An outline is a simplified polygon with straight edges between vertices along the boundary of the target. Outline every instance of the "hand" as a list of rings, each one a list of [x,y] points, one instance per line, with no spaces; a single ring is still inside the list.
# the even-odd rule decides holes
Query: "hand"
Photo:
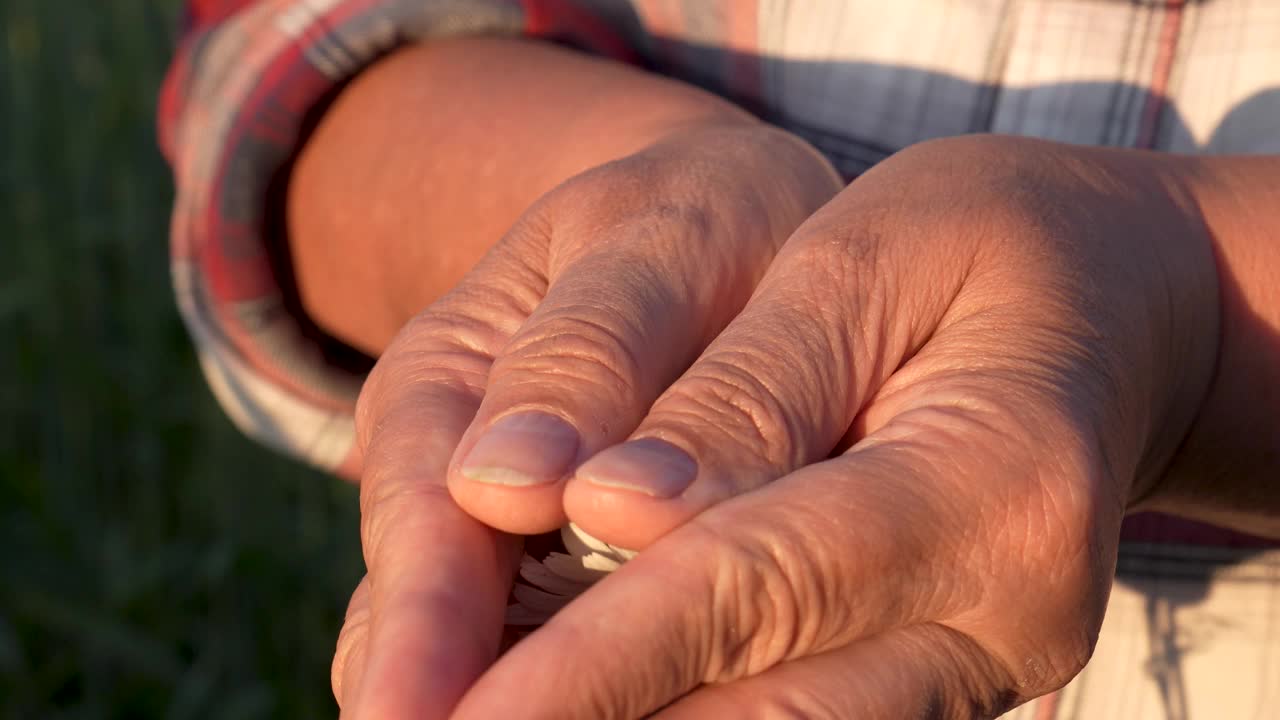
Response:
[[[513,533],[548,531],[563,524],[562,479],[578,460],[626,438],[655,399],[740,309],[782,242],[801,221],[839,190],[839,181],[822,157],[794,137],[751,120],[682,126],[635,154],[578,175],[541,198],[455,289],[408,324],[385,351],[360,396],[356,421],[364,462],[361,484],[362,532],[368,575],[355,592],[335,657],[332,683],[345,718],[443,717],[497,654],[506,597],[520,549],[517,540],[472,518]],[[461,470],[446,474],[457,447]],[[476,442],[482,430],[500,431]]]
[[[666,707],[659,717],[800,717],[813,718],[988,717],[1065,684],[1087,662],[1101,622],[1114,567],[1120,521],[1128,505],[1151,491],[1190,426],[1211,379],[1217,347],[1217,279],[1209,232],[1188,187],[1195,160],[1001,138],[965,138],[923,144],[866,173],[801,227],[787,243],[743,311],[656,404],[627,441],[582,463],[565,491],[569,518],[604,541],[626,545],[649,539],[640,528],[677,527],[504,655],[467,693],[456,717],[633,718]]]

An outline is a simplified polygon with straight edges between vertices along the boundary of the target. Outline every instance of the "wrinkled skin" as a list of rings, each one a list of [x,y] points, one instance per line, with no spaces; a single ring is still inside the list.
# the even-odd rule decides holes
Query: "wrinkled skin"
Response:
[[[634,182],[687,198],[681,169],[645,169],[632,181],[625,161],[605,169],[606,183],[578,177],[571,200],[552,194],[450,295],[400,332],[362,395],[358,423],[367,458],[362,494],[368,577],[356,593],[335,661],[334,684],[345,717],[444,717],[462,717],[628,718],[663,709],[659,717],[987,717],[1067,683],[1086,663],[1101,624],[1125,508],[1154,495],[1208,388],[1217,350],[1217,279],[1209,234],[1184,180],[1196,174],[1191,160],[1005,138],[975,137],[926,143],[894,156],[854,182],[795,228],[821,190],[770,205],[767,182],[709,170],[693,184],[707,199],[653,205],[616,190]],[[568,517],[602,540],[645,550],[492,665],[518,543],[480,522],[520,534],[551,529]],[[461,472],[483,429],[523,409],[560,417],[581,435],[570,473],[530,486],[476,482]],[[697,478],[677,495],[639,491],[641,480],[687,461]],[[559,252],[558,237],[598,238],[602,227],[617,235]],[[763,200],[781,215],[734,223]]]
[[[334,690],[346,717],[442,717],[497,654],[507,593],[520,543],[467,515],[517,534],[549,530],[564,524],[563,482],[517,489],[461,482],[447,468],[466,431],[514,408],[560,406],[564,415],[583,412],[582,456],[624,440],[656,398],[739,311],[780,247],[799,224],[838,191],[841,182],[824,159],[803,142],[772,127],[732,119],[689,124],[632,155],[579,174],[545,195],[451,292],[408,323],[382,355],[359,400],[356,420],[364,467],[361,479],[362,537],[368,573],[354,594],[332,667]],[[625,374],[615,374],[612,366],[626,362]]]

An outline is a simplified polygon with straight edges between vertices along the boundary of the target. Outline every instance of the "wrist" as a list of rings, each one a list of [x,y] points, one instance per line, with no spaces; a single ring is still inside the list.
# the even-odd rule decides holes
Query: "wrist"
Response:
[[[1143,373],[1151,408],[1143,456],[1129,494],[1129,510],[1149,509],[1153,503],[1160,503],[1169,490],[1168,479],[1198,421],[1212,385],[1219,359],[1221,314],[1213,225],[1201,199],[1198,162],[1195,158],[1143,152],[1123,152],[1116,155],[1119,162],[1152,179],[1148,195],[1152,201],[1133,208],[1138,217],[1149,218],[1139,244],[1147,247],[1134,249],[1146,287],[1148,348],[1151,371]]]
[[[1223,157],[1186,160],[1188,182],[1210,238],[1218,287],[1216,361],[1209,386],[1184,441],[1167,472],[1140,508],[1167,512],[1261,534],[1280,535],[1280,489],[1274,479],[1280,475],[1280,423],[1276,422],[1274,399],[1280,392],[1280,252],[1273,239],[1280,230],[1280,159],[1263,157]]]

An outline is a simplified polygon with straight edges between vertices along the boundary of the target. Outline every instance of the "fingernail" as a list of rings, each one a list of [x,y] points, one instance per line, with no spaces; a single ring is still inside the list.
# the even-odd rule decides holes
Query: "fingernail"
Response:
[[[594,484],[606,487],[630,490],[661,498],[672,498],[683,492],[694,480],[697,474],[697,464],[687,453],[674,445],[656,438],[643,438],[628,442],[600,453],[582,465],[575,474]]]
[[[564,477],[569,471],[576,458],[580,440],[577,431],[565,421],[553,415],[541,412],[524,412],[501,418],[486,430],[472,448],[460,466],[460,472],[466,479],[490,484],[519,487],[553,483]]]

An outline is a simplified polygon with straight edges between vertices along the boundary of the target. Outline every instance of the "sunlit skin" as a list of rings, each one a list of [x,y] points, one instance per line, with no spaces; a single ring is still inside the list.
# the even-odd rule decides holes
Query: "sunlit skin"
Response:
[[[698,91],[600,60],[520,41],[463,40],[403,51],[361,76],[328,113],[295,169],[290,192],[291,245],[304,302],[321,325],[381,357],[358,405],[366,578],[355,593],[334,660],[334,688],[345,717],[636,717],[669,704],[660,717],[737,717],[788,712],[809,718],[984,717],[1065,684],[1086,662],[1103,615],[1124,512],[1148,507],[1280,536],[1278,425],[1270,400],[1279,388],[1280,162],[1274,158],[1188,158],[996,137],[949,138],[906,149],[842,189],[829,165],[804,143]],[[606,541],[646,550],[496,662],[503,609],[519,546],[513,535],[550,530],[570,519]],[[481,438],[501,421],[532,410],[495,441]]]

